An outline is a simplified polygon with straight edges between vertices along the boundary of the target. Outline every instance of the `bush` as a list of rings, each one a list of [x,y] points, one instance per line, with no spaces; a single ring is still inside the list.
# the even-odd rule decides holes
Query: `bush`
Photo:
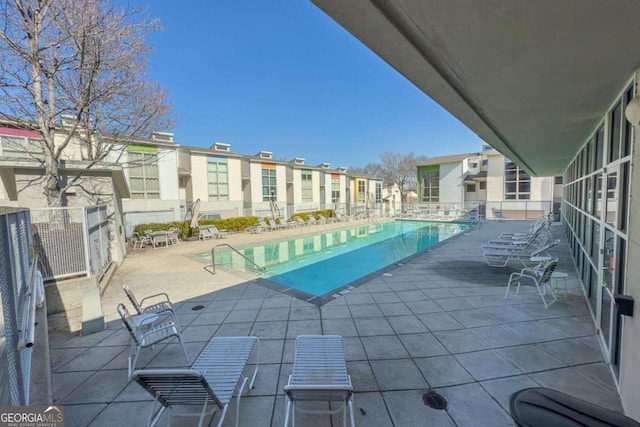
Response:
[[[258,217],[242,217],[223,219],[205,219],[197,221],[200,226],[214,225],[221,230],[225,229],[230,232],[235,232],[244,231],[245,229],[258,223]],[[134,227],[134,231],[144,236],[145,230],[158,231],[167,231],[173,227],[178,228],[179,232],[178,237],[181,239],[191,236],[198,235],[198,231],[192,231],[190,227],[191,220],[187,221],[177,221],[166,223],[154,223],[140,224]]]
[[[294,214],[293,215],[291,219],[293,220],[296,216],[299,217],[305,221],[309,220],[309,215],[313,215],[317,218],[319,214],[323,215],[327,218],[334,217],[335,215],[333,210],[325,209],[324,210],[320,210],[308,212],[298,212]]]

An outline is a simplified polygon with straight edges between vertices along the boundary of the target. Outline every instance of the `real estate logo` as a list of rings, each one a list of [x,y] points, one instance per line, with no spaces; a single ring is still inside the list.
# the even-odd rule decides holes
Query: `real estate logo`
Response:
[[[0,406],[0,427],[64,427],[64,419],[63,408],[59,406]]]

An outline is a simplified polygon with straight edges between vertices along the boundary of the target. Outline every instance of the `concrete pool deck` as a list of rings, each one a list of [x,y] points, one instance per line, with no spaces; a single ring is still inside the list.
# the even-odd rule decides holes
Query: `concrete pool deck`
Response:
[[[608,367],[603,361],[592,320],[564,239],[556,232],[563,242],[549,252],[561,259],[557,270],[568,273],[569,294],[546,310],[536,291],[527,287],[503,300],[509,273],[520,267],[503,269],[489,267],[483,260],[480,245],[503,231],[522,231],[529,223],[519,222],[483,222],[481,228],[467,233],[423,253],[371,279],[349,293],[320,307],[266,288],[245,277],[223,270],[214,276],[190,255],[205,252],[217,243],[225,242],[237,246],[269,240],[280,240],[305,233],[324,232],[322,225],[310,230],[286,230],[256,235],[233,235],[224,241],[187,242],[165,249],[147,249],[132,253],[115,273],[104,295],[103,305],[109,329],[83,337],[63,330],[68,321],[60,316],[50,316],[50,350],[54,403],[65,407],[65,426],[144,425],[152,399],[138,384],[128,382],[126,370],[130,339],[114,311],[117,303],[126,301],[121,284],[127,283],[138,296],[166,291],[177,306],[189,357],[193,360],[212,336],[255,335],[261,339],[261,364],[255,388],[242,398],[240,426],[282,426],[284,421],[284,384],[292,368],[294,337],[303,334],[341,334],[345,339],[347,366],[355,388],[354,408],[357,426],[513,426],[508,413],[508,395],[518,389],[540,385],[557,389],[621,413],[621,405]],[[137,367],[185,367],[179,344],[172,342],[143,350]],[[449,402],[447,410],[439,411],[425,406],[421,396],[430,388],[436,388]],[[297,421],[304,426],[340,425],[341,420],[323,416],[300,416]],[[235,424],[234,400],[224,425]],[[175,420],[173,425],[193,425],[193,419]],[[196,305],[205,306],[202,310],[192,311]],[[355,222],[336,225],[354,226]]]

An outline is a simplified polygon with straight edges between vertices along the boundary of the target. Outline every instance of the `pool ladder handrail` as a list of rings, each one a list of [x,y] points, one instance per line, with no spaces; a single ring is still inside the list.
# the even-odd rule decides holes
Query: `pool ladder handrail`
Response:
[[[212,274],[216,274],[215,259],[215,250],[220,247],[227,247],[239,255],[246,260],[255,267],[256,272],[265,273],[266,271],[265,267],[260,266],[229,244],[225,243],[217,245],[213,247],[211,251],[212,265]]]

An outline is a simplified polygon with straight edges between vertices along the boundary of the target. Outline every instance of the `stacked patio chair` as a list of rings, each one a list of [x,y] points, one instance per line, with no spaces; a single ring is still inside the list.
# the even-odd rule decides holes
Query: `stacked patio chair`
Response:
[[[251,336],[247,337],[213,337],[189,369],[164,369],[136,370],[131,377],[150,394],[154,399],[147,425],[154,426],[159,421],[165,410],[169,409],[169,416],[199,416],[199,426],[204,425],[204,419],[219,410],[220,414],[217,426],[222,426],[235,390],[237,391],[236,418],[235,426],[238,427],[240,404],[240,400],[248,379],[243,373],[255,348],[257,360],[249,387],[253,388],[259,365],[259,338]],[[174,411],[177,406],[202,406],[201,410],[191,413],[185,413]],[[158,403],[161,407],[156,411]]]
[[[160,319],[159,315],[153,314],[145,314],[132,317],[123,303],[117,305],[117,310],[125,327],[131,336],[131,341],[130,350],[128,358],[128,375],[130,378],[139,356],[142,349],[154,346],[163,341],[176,336],[181,345],[188,364],[189,358],[180,333],[178,325],[174,322],[169,320],[156,323]]]
[[[143,298],[139,301],[128,286],[129,285],[123,284],[123,290],[128,299],[132,304],[138,315],[150,314],[165,315],[170,315],[173,321],[180,329],[175,308],[166,293],[160,293],[147,296]]]
[[[335,335],[301,335],[296,340],[294,365],[292,373],[289,377],[288,383],[284,388],[287,399],[285,419],[285,427],[289,426],[289,419],[294,427],[296,411],[303,413],[316,414],[333,414],[343,411],[343,423],[346,427],[348,406],[351,427],[354,427],[353,400],[353,388],[350,377],[347,373],[343,337]],[[299,403],[307,401],[325,401],[341,403],[338,408],[331,410],[314,410],[305,408]]]

